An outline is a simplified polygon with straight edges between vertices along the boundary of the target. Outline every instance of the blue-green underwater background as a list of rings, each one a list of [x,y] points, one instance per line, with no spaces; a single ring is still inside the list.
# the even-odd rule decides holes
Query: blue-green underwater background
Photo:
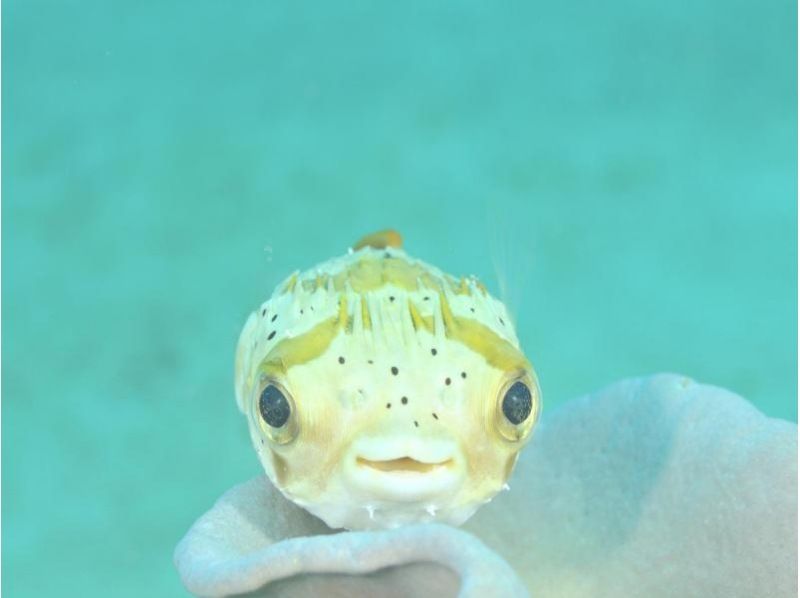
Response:
[[[244,317],[290,272],[341,253],[362,234],[391,225],[404,233],[407,251],[455,274],[477,274],[498,294],[501,278],[517,317],[520,338],[539,372],[547,409],[621,378],[662,371],[675,371],[741,393],[769,415],[797,419],[796,12],[793,1],[696,1],[356,3],[24,1],[3,2],[2,29],[2,351],[2,589],[7,596],[183,596],[170,553],[190,524],[227,488],[261,472],[232,393],[233,352]]]

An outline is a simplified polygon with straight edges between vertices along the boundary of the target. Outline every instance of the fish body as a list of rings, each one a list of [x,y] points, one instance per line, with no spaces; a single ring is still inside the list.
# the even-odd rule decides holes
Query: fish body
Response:
[[[398,233],[386,231],[365,238],[347,253],[304,272],[296,272],[278,286],[273,295],[249,316],[240,336],[236,354],[235,383],[238,406],[247,417],[254,446],[271,481],[288,498],[336,528],[378,529],[427,520],[460,524],[505,486],[521,449],[528,440],[540,412],[540,391],[533,367],[522,352],[506,308],[475,277],[455,278],[404,253]]]

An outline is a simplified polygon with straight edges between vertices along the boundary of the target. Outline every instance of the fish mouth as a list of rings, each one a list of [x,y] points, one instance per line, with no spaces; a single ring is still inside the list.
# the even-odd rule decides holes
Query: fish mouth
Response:
[[[411,502],[448,496],[463,482],[466,469],[460,453],[452,443],[434,443],[384,442],[362,443],[355,447],[346,469],[351,488],[364,498],[395,502]]]
[[[356,464],[360,467],[367,467],[382,472],[401,474],[407,473],[412,474],[428,474],[442,468],[450,468],[455,466],[454,460],[451,458],[444,461],[436,462],[428,462],[420,461],[409,456],[405,456],[393,459],[375,461],[359,456],[356,459]]]

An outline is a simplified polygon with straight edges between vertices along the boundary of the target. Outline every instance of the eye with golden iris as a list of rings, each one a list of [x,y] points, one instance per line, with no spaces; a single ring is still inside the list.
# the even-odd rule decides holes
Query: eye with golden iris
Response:
[[[288,401],[282,391],[270,383],[262,392],[259,401],[259,410],[262,417],[269,426],[276,428],[282,427],[289,419],[291,411]]]
[[[539,393],[537,384],[527,378],[517,379],[504,386],[498,397],[495,420],[496,426],[503,437],[512,441],[518,441],[525,437],[532,428],[538,416],[539,404]]]
[[[258,400],[258,414],[262,422],[262,428],[270,440],[279,444],[284,444],[290,441],[296,436],[297,428],[295,409],[294,404],[288,392],[274,383],[269,382],[262,390]]]
[[[505,393],[502,403],[502,409],[503,413],[512,424],[517,425],[527,419],[531,412],[532,408],[532,400],[529,388],[522,381],[516,381]]]

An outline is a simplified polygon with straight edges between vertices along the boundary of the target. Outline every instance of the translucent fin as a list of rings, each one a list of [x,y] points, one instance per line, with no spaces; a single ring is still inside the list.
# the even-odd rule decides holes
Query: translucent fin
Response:
[[[530,217],[520,217],[520,207],[500,202],[493,202],[486,205],[489,246],[500,300],[505,304],[515,324],[523,312],[526,295],[532,287],[532,278],[534,259],[534,242],[529,225]]]

